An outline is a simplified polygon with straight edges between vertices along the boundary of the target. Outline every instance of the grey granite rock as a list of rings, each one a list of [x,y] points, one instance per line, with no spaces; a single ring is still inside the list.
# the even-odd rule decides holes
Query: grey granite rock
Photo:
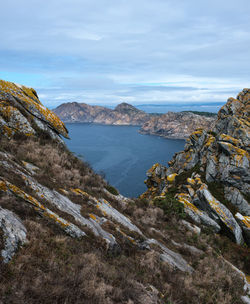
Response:
[[[3,231],[4,235],[4,248],[1,252],[2,258],[3,256],[3,261],[4,263],[8,263],[12,258],[16,252],[18,248],[24,244],[25,244],[26,240],[26,236],[27,232],[25,227],[17,215],[16,215],[11,211],[4,209],[0,207],[0,227]]]

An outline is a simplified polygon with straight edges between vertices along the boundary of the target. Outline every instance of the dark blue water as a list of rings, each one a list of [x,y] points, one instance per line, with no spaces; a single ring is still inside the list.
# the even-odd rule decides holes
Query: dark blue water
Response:
[[[165,165],[171,160],[174,153],[183,150],[184,144],[184,140],[179,140],[165,139],[160,137],[147,135],[142,135],[138,133],[139,127],[127,126],[112,126],[88,124],[67,124],[71,140],[66,141],[68,148],[78,156],[89,163],[96,172],[100,173],[104,173],[107,181],[118,189],[121,194],[131,197],[136,197],[146,190],[144,183],[146,176],[146,172],[154,163],[159,162]]]

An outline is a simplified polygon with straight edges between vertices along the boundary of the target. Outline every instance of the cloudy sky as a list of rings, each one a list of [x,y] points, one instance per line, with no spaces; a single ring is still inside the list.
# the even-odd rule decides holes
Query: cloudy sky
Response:
[[[1,2],[0,35],[0,78],[35,87],[43,103],[52,108],[63,102],[74,101],[110,105],[125,101],[133,104],[202,103],[223,102],[230,96],[234,96],[244,87],[250,87],[250,0],[211,0],[207,1],[195,0],[33,0],[10,0]]]

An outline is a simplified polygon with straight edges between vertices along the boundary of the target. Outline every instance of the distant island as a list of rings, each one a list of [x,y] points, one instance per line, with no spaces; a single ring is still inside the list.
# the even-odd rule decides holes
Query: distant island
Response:
[[[64,123],[90,123],[110,125],[124,125],[141,126],[139,132],[143,134],[150,134],[170,138],[184,139],[197,129],[201,128],[208,130],[215,123],[216,117],[215,113],[193,111],[173,112],[168,112],[165,114],[147,113],[127,103],[122,103],[118,105],[113,109],[101,106],[93,106],[83,103],[72,102],[62,104],[55,109],[54,111]]]

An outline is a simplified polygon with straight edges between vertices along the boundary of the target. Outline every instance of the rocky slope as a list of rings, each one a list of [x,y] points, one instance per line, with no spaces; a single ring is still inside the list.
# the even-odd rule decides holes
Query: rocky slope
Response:
[[[64,122],[76,122],[93,123],[113,125],[141,125],[147,121],[150,117],[150,115],[144,112],[139,110],[130,104],[124,103],[119,104],[114,110],[105,107],[97,106],[91,106],[87,104],[83,103],[78,103],[74,102],[72,103],[66,103],[61,105],[57,107],[54,111]]]
[[[220,109],[216,123],[212,130],[207,132],[201,129],[193,132],[187,141],[185,146],[185,150],[175,155],[172,161],[169,162],[169,168],[163,166],[159,164],[154,165],[147,173],[148,179],[146,182],[148,189],[144,196],[153,197],[159,195],[162,197],[174,188],[177,193],[176,198],[184,205],[185,211],[194,222],[209,227],[216,232],[224,231],[229,235],[239,244],[247,243],[250,246],[250,207],[249,196],[250,192],[249,159],[249,149],[250,123],[249,119],[250,101],[250,89],[245,89],[235,98],[229,98],[225,106]]]
[[[113,125],[134,125],[141,126],[140,133],[145,134],[150,134],[160,136],[167,138],[176,138],[183,139],[188,137],[192,132],[198,128],[203,128],[208,130],[215,121],[215,117],[208,117],[195,114],[188,112],[183,112],[179,113],[169,112],[162,115],[148,114],[127,103],[121,103],[113,110],[105,107],[97,106],[91,106],[87,104],[74,102],[72,103],[66,103],[59,106],[53,111],[65,122],[74,122],[93,123]]]
[[[181,138],[181,139],[189,137],[191,133],[193,133],[196,129],[201,128],[207,130],[209,130],[215,121],[215,117],[208,117],[194,114],[190,112],[182,112],[178,113],[172,112],[168,112],[167,114],[154,116],[149,120],[143,124],[139,133],[146,134],[156,135],[168,138]]]
[[[228,238],[206,230],[200,221],[196,227],[191,213],[191,219],[185,215],[186,208],[165,191],[164,202],[160,198],[132,200],[121,196],[86,164],[82,162],[67,150],[59,136],[69,137],[66,128],[57,116],[42,105],[33,89],[7,82],[1,80],[0,85],[0,228],[0,303],[125,303],[129,304],[160,303],[247,303],[249,283],[244,273],[249,266],[248,249],[234,243]],[[221,223],[215,215],[212,220],[208,213],[201,211],[200,219],[205,219],[216,232],[220,231]],[[242,230],[234,225],[235,231],[240,240]],[[152,183],[154,174],[160,166],[155,166],[151,175]],[[179,170],[177,160],[171,171]],[[174,173],[166,178],[173,182]],[[151,188],[147,195],[156,191]],[[242,184],[239,191],[246,188]],[[189,210],[196,210],[194,206]]]

